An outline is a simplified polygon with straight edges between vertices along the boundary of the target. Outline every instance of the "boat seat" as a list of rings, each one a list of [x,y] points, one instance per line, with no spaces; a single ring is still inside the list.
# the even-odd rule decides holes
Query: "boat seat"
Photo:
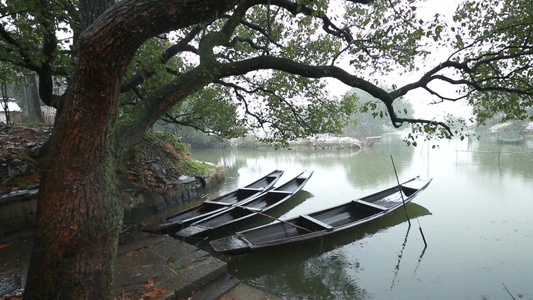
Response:
[[[299,216],[315,224],[320,226],[329,231],[333,230],[334,228],[334,227],[321,221],[314,218],[308,215],[301,215]]]
[[[272,193],[288,194],[292,194],[293,193],[292,191],[276,190],[272,190],[267,192]]]
[[[418,180],[414,180],[409,182],[408,182],[401,185],[402,187],[411,189],[416,190],[418,190],[428,183],[426,181]]]
[[[251,207],[239,205],[235,205],[235,207],[237,207],[253,211],[261,211],[262,209],[254,207]]]
[[[205,200],[204,203],[213,204],[223,206],[230,206],[234,204],[230,203],[218,201]]]
[[[264,190],[264,188],[239,188],[239,190],[254,191],[255,191],[259,192]]]
[[[358,203],[375,208],[383,211],[388,210],[388,208],[380,205],[375,204],[362,200],[354,200],[355,203]]]

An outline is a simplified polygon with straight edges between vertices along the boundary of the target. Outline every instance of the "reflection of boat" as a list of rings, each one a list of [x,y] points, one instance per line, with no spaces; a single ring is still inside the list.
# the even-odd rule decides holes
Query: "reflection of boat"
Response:
[[[213,215],[193,223],[188,227],[177,232],[176,235],[184,237],[190,237],[204,235],[214,230],[220,230],[232,226],[249,219],[275,207],[290,199],[299,191],[300,191],[310,178],[313,172],[303,172],[286,183],[274,189],[261,194],[257,196],[241,202]]]
[[[182,211],[168,217],[158,222],[148,226],[142,230],[154,233],[173,233],[189,225],[194,222],[205,218],[218,212],[225,210],[232,205],[236,205],[258,195],[263,192],[272,188],[282,175],[284,171],[276,170],[272,172],[244,187],[211,200],[207,200],[200,204],[191,208]]]
[[[520,144],[525,142],[525,138],[524,136],[520,136],[520,137],[511,138],[497,137],[497,142],[501,144]]]
[[[209,242],[212,248],[217,252],[231,254],[248,252],[249,251],[308,241],[314,239],[352,228],[387,215],[399,208],[405,203],[409,202],[428,186],[431,180],[422,180],[417,177],[404,183],[399,186],[392,187],[368,196],[330,208],[305,215],[276,222],[262,226],[239,232],[231,236]]]
[[[239,279],[245,281],[249,279],[258,278],[270,274],[281,274],[285,273],[280,269],[290,268],[290,272],[296,272],[302,267],[307,265],[305,261],[318,257],[322,254],[337,250],[341,248],[348,247],[364,248],[366,244],[360,241],[365,238],[370,238],[377,233],[407,222],[405,214],[400,208],[385,218],[381,218],[373,222],[369,222],[350,230],[346,230],[335,234],[312,240],[309,242],[297,244],[291,244],[290,249],[292,251],[287,251],[287,247],[281,247],[271,248],[264,251],[251,252],[245,255],[235,256],[227,256],[224,260],[228,262],[228,269],[231,274],[239,273]],[[415,218],[431,215],[431,212],[426,208],[414,202],[407,203],[409,217],[413,222]],[[265,255],[277,258],[265,264]],[[351,252],[351,250],[341,252]]]

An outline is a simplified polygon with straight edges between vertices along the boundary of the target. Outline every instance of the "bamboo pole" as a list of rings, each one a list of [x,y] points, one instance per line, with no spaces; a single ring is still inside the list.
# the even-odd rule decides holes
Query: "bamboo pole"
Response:
[[[400,191],[400,193],[402,200],[405,212],[409,225],[410,228],[411,224],[408,214],[404,197],[403,198],[403,193],[402,189],[398,176],[394,161],[392,155],[390,155],[392,163],[397,181]],[[427,242],[425,238],[424,234],[417,216],[417,220],[419,225],[419,230],[423,239],[424,245],[425,243],[425,248],[427,248]]]
[[[411,227],[411,223],[410,220],[406,206],[405,200],[403,196],[403,193],[401,185],[398,177],[397,172],[393,158],[393,157],[394,156],[390,155],[396,178],[398,184],[399,190],[403,204],[404,209],[409,226],[410,227]]]

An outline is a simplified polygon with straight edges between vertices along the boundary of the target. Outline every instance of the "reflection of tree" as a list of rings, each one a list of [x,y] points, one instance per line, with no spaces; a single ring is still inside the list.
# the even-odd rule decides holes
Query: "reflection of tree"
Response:
[[[517,145],[510,144],[500,145],[493,143],[483,143],[479,142],[473,143],[472,150],[472,162],[482,171],[488,174],[512,174],[515,176],[530,177],[532,176],[531,172],[533,163],[533,142],[528,140],[525,144]]]
[[[359,156],[355,159],[343,162],[347,172],[346,177],[357,188],[374,186],[385,179],[393,179],[395,175],[391,164],[390,155],[393,154],[399,174],[406,167],[411,165],[414,153],[414,148],[404,145],[399,136],[377,144],[371,149],[362,151]]]
[[[327,254],[315,257],[299,263],[295,268],[288,268],[276,273],[267,275],[253,281],[259,283],[263,286],[268,286],[269,292],[283,297],[301,299],[369,299],[367,292],[357,286],[357,283],[346,273],[346,266],[351,263],[344,256],[337,254]]]
[[[367,299],[368,296],[365,290],[357,286],[357,282],[346,273],[346,266],[351,266],[355,264],[351,262],[341,253],[337,252],[338,253],[330,253],[313,258],[305,262],[303,269],[306,278],[314,278],[324,286],[324,290],[328,292],[323,294],[322,296],[319,290],[316,295],[316,299]],[[358,266],[356,263],[355,265],[356,269]]]
[[[368,299],[368,294],[347,274],[348,270],[357,269],[358,264],[345,258],[340,251],[334,251],[335,249],[354,242],[367,236],[405,222],[405,213],[399,210],[388,216],[350,230],[317,240],[299,245],[293,245],[276,249],[254,253],[243,256],[228,257],[228,267],[231,274],[252,285],[260,286],[272,293],[279,296],[296,299]],[[414,218],[431,214],[427,209],[415,203],[409,203],[407,206],[410,218]]]
[[[385,179],[390,180],[394,178],[394,174],[390,160],[390,154],[393,154],[399,173],[406,167],[410,165],[414,154],[414,148],[405,145],[399,136],[386,136],[383,141],[377,144],[371,149],[366,149],[362,151],[344,151],[300,150],[296,151],[290,150],[252,150],[242,149],[235,151],[227,151],[221,152],[217,151],[201,152],[195,153],[195,158],[227,166],[228,176],[236,175],[239,168],[246,168],[251,170],[268,166],[277,167],[283,169],[287,166],[297,165],[319,167],[324,170],[342,168],[346,170],[345,174],[337,174],[343,176],[357,188],[363,188],[373,186]]]

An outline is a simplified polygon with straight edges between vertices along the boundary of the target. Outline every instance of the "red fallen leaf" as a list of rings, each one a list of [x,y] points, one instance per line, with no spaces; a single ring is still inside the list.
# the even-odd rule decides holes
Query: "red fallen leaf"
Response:
[[[0,296],[0,300],[21,300],[23,299],[23,295],[15,295],[17,296],[12,296],[8,297]]]
[[[11,245],[11,241],[10,243],[8,243],[0,245],[0,249],[2,249],[6,248]]]
[[[194,265],[189,265],[186,267],[190,270],[194,269]]]
[[[169,291],[162,287],[156,287],[153,291],[144,293],[144,297],[145,296],[149,298],[156,298],[160,295],[168,292]]]
[[[153,280],[149,280],[146,284],[141,285],[141,288],[145,288],[144,289],[152,287],[154,284]]]

